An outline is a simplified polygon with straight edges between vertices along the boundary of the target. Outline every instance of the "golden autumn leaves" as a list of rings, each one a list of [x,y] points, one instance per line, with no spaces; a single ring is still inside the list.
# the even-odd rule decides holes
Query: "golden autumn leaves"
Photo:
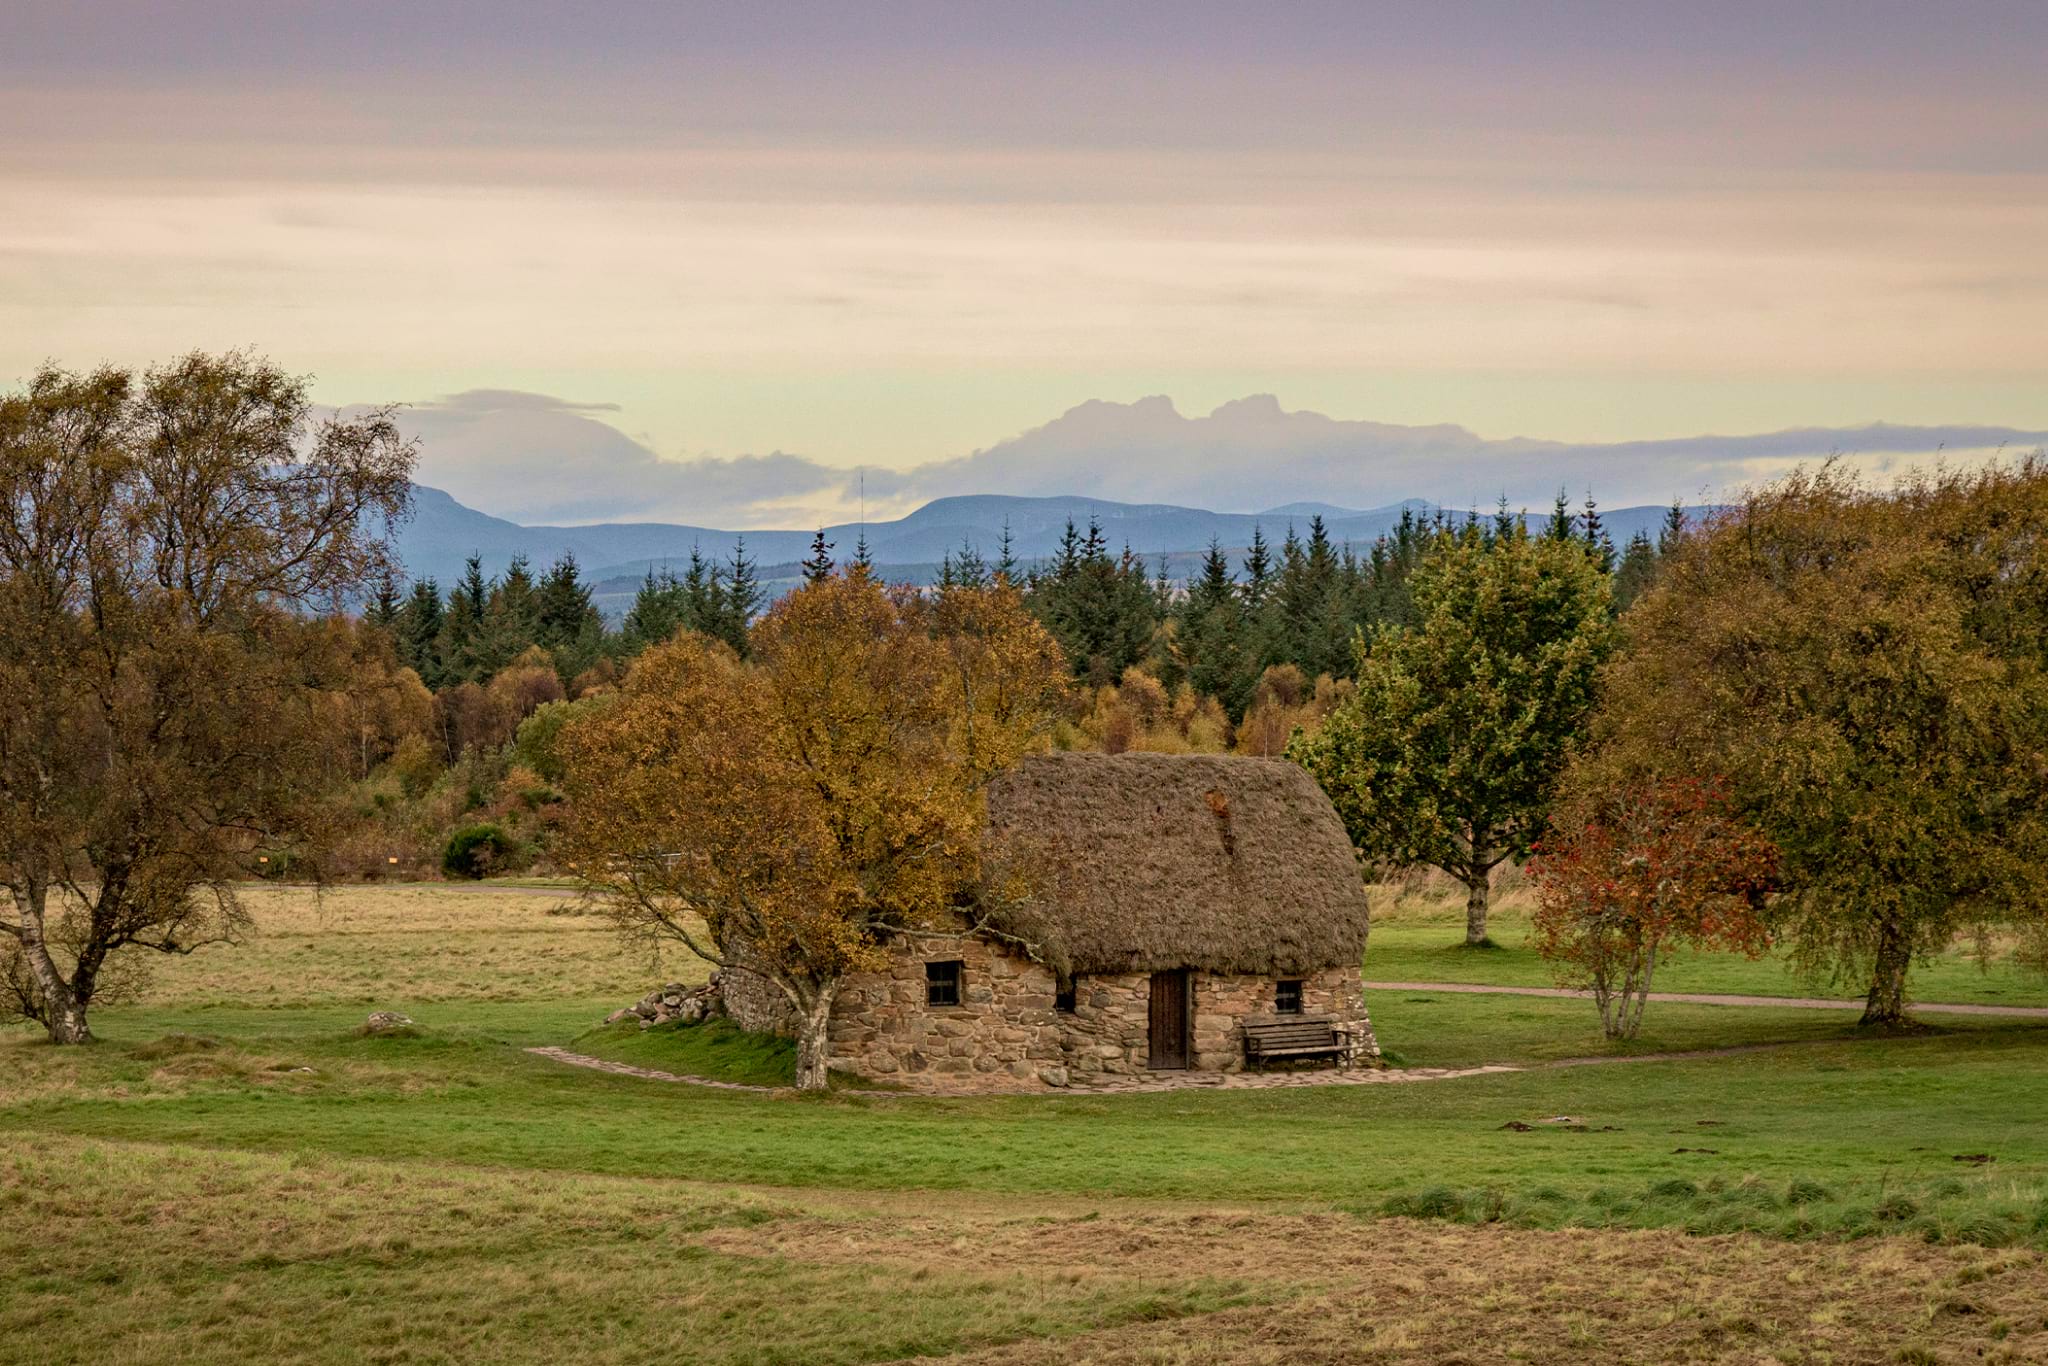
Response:
[[[567,833],[569,855],[607,908],[629,929],[680,944],[715,963],[741,962],[777,983],[804,1024],[799,1027],[799,1084],[823,1084],[823,1019],[843,974],[878,966],[877,934],[931,923],[970,900],[978,881],[983,784],[1043,738],[1065,694],[1067,671],[1057,646],[1006,583],[925,594],[885,586],[857,569],[814,581],[783,599],[752,630],[748,660],[708,637],[686,633],[643,654],[610,704],[571,724],[562,741],[574,818]]]

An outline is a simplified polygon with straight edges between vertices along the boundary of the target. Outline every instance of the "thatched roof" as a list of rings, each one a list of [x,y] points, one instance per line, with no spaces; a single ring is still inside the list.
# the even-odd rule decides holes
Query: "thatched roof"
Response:
[[[991,785],[988,802],[990,865],[1030,886],[1031,895],[997,907],[989,918],[999,931],[1029,942],[1044,961],[1060,970],[1084,973],[1150,972],[1186,967],[1228,974],[1294,974],[1360,962],[1367,936],[1367,898],[1352,846],[1329,800],[1305,770],[1283,760],[1223,756],[1052,754],[1028,758]]]

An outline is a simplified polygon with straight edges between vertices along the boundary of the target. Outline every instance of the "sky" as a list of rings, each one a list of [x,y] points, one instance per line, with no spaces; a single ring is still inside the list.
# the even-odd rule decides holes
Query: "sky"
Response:
[[[1561,479],[1595,486],[1609,505],[1707,493],[1834,451],[1885,466],[1968,439],[2024,446],[2048,424],[2048,5],[2025,2],[1577,3],[620,3],[243,0],[0,0],[0,385],[43,364],[150,363],[192,348],[252,347],[313,378],[324,404],[402,403],[423,442],[421,477],[486,510],[530,520],[660,519],[789,526],[850,514],[864,485],[884,513],[944,491],[1100,493],[1246,510],[1299,497],[1364,507],[1403,498],[1543,504]],[[1069,439],[1119,412],[1144,430],[1131,446]],[[1221,436],[1272,470],[1265,482],[1213,454]]]

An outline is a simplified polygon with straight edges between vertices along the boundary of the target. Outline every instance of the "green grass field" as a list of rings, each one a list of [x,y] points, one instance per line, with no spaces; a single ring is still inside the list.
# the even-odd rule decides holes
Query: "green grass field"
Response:
[[[1653,1005],[1635,1053],[1783,1044],[1728,1056],[1553,1066],[1559,1060],[1614,1057],[1585,1002],[1418,992],[1377,993],[1369,1000],[1383,1046],[1413,1067],[1511,1063],[1525,1070],[1452,1081],[1361,1087],[946,1099],[867,1091],[817,1098],[715,1091],[569,1068],[520,1051],[556,1043],[669,1070],[774,1080],[787,1052],[717,1030],[597,1030],[602,1014],[681,968],[620,951],[602,924],[532,893],[422,888],[258,893],[256,942],[168,964],[141,1001],[98,1015],[99,1045],[56,1051],[25,1031],[0,1034],[0,1362],[100,1361],[110,1344],[148,1361],[553,1359],[566,1349],[615,1361],[1322,1361],[1527,1360],[2037,1360],[2048,1354],[2048,1027],[1952,1016],[1927,1035],[1866,1039],[1834,1011]],[[1432,919],[1392,914],[1375,929],[1369,977],[1445,977],[1382,965],[1449,958],[1516,970],[1516,951],[1437,950]],[[1701,963],[1683,989],[1752,991],[1773,965]],[[362,1038],[354,1029],[372,1007],[406,1010],[417,1036]]]

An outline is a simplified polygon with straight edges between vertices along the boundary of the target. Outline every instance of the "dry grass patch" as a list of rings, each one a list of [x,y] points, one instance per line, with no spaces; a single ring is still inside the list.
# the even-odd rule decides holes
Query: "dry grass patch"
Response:
[[[234,1006],[283,1007],[462,1000],[516,1001],[615,996],[623,1005],[660,980],[699,980],[709,970],[695,959],[654,960],[645,947],[627,946],[605,918],[576,912],[574,893],[427,884],[350,886],[324,889],[259,885],[241,890],[256,930],[245,945],[207,949],[186,958],[153,962],[138,1003],[150,1007]]]
[[[1113,1229],[1064,1224],[1045,1235],[1042,1253],[1065,1252],[1077,1267],[1101,1270],[1134,1263],[1179,1265],[1190,1273],[1298,1280],[1303,1294],[1174,1322],[1119,1327],[1058,1344],[1018,1343],[947,1358],[998,1366],[1074,1363],[1161,1366],[1171,1363],[1417,1363],[1611,1360],[1673,1362],[2039,1361],[2048,1358],[2048,1268],[2035,1253],[1996,1253],[1894,1240],[1845,1246],[1794,1244],[1751,1237],[1693,1238],[1667,1232],[1549,1233],[1383,1221],[1362,1225],[1338,1218],[1276,1218],[1214,1226],[1203,1220],[1156,1221],[1121,1240]]]
[[[777,1197],[681,1182],[324,1158],[284,1158],[159,1145],[0,1138],[0,1363],[100,1362],[114,1341],[125,1357],[153,1362],[292,1361],[337,1362],[558,1361],[566,1343],[595,1360],[733,1363],[863,1362],[954,1351],[1031,1336],[1068,1336],[1110,1325],[1218,1310],[1250,1302],[1238,1287],[1164,1267],[1146,1274],[1069,1276],[1059,1265],[998,1271],[966,1262],[918,1267],[717,1251],[701,1241],[710,1228],[760,1226],[792,1215]]]
[[[0,1039],[0,1107],[71,1102],[167,1099],[229,1088],[300,1094],[335,1092],[417,1095],[449,1086],[449,1078],[370,1060],[335,1057],[331,1049],[316,1055],[249,1046],[205,1035],[175,1032],[136,1045],[100,1041],[82,1051],[50,1046],[36,1038]]]

